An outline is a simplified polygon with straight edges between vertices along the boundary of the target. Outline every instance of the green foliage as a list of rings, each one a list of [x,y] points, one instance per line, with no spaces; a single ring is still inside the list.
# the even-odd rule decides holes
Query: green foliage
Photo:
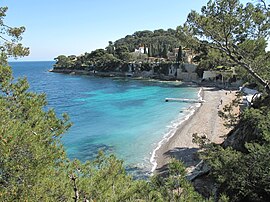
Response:
[[[96,50],[91,52],[90,54],[86,53],[85,56],[86,63],[87,65],[91,64],[90,65],[95,67],[95,70],[100,71],[109,71],[120,63],[120,60],[115,57],[111,54],[107,53],[108,52],[103,49],[98,49]]]
[[[242,123],[243,121],[247,127],[248,125],[249,132],[253,135],[250,135],[248,139],[251,140],[256,140],[256,142],[261,143],[261,144],[265,142],[270,143],[270,125],[268,124],[270,120],[270,111],[268,106],[264,106],[258,109],[251,108],[251,109],[245,111],[243,114]]]
[[[29,86],[26,79],[19,79],[17,83],[13,81],[11,68],[7,66],[7,58],[11,55],[15,57],[27,55],[30,51],[19,43],[25,27],[11,28],[3,23],[7,8],[2,6],[0,13],[1,38],[4,39],[0,45],[1,50],[0,83],[0,201],[72,201],[86,200],[99,201],[205,201],[185,178],[185,169],[183,164],[174,160],[169,166],[169,173],[167,177],[155,176],[148,181],[142,180],[135,180],[126,173],[123,163],[114,156],[106,156],[101,152],[95,161],[82,163],[77,160],[69,161],[60,141],[62,135],[70,126],[67,116],[63,115],[63,119],[58,119],[53,110],[44,110],[46,103],[45,95],[29,92]],[[176,31],[172,29],[136,32],[114,42],[110,42],[106,50],[99,49],[78,57],[60,55],[56,59],[56,67],[74,68],[89,67],[97,65],[101,71],[109,71],[123,61],[129,61],[135,48],[142,46],[149,48],[148,56],[166,57],[167,51],[179,46],[179,42],[200,54],[197,59],[210,67],[223,64],[229,64],[242,67],[259,83],[264,86],[269,95],[269,87],[265,79],[269,77],[269,52],[265,53],[266,41],[269,36],[269,9],[262,0],[257,6],[249,3],[245,7],[236,0],[217,0],[208,2],[206,7],[202,8],[201,15],[194,11],[190,13],[187,23]],[[270,169],[269,165],[270,157],[270,117],[269,102],[263,100],[258,108],[245,110],[229,138],[240,139],[242,150],[230,144],[225,147],[212,144],[205,145],[207,140],[196,139],[204,148],[202,156],[212,168],[211,173],[219,187],[220,201],[228,201],[228,197],[233,201],[267,201],[270,196]],[[221,115],[227,119],[234,125],[234,118],[231,106],[227,106]],[[166,68],[160,68],[159,72],[164,72]],[[201,37],[208,41],[200,41]]]
[[[208,200],[204,199],[201,195],[196,192],[190,182],[187,181],[185,177],[186,173],[183,163],[176,160],[172,160],[169,165],[169,172],[168,177],[164,178],[160,176],[154,176],[151,180],[150,184],[153,190],[149,193],[155,193],[156,197],[153,201],[191,201],[189,202],[198,201],[211,201],[211,199]]]
[[[61,135],[71,126],[66,115],[62,119],[58,119],[53,110],[43,111],[46,104],[45,95],[39,95],[28,91],[28,84],[26,79],[21,79],[16,83],[12,83],[12,77],[10,68],[2,66],[0,70],[7,73],[2,76],[0,99],[0,168],[0,201],[71,201],[72,197],[80,199],[86,199],[96,201],[168,201],[166,200],[176,201],[182,199],[186,201],[202,201],[201,196],[196,193],[192,187],[184,178],[185,170],[182,164],[175,162],[170,166],[170,174],[169,178],[165,179],[160,178],[161,182],[136,180],[126,173],[123,163],[114,156],[106,156],[101,152],[95,161],[91,162],[82,163],[77,160],[70,162],[67,158],[64,150],[60,141]]]
[[[68,191],[64,191],[68,181],[56,184],[55,182],[61,182],[61,179],[65,177],[62,167],[66,160],[65,152],[60,143],[60,137],[69,127],[68,117],[64,114],[63,119],[58,119],[53,110],[43,111],[46,104],[45,94],[39,95],[28,91],[29,86],[26,79],[20,79],[16,82],[13,81],[11,68],[7,64],[7,56],[11,55],[15,57],[27,55],[29,51],[17,42],[21,40],[21,35],[25,30],[23,27],[19,28],[12,28],[4,24],[4,19],[7,7],[0,7],[1,45],[0,78],[0,170],[0,201],[38,201],[42,200],[47,201],[62,200],[67,200],[68,195]]]
[[[194,37],[194,33],[192,29],[188,26],[186,25],[182,25],[184,26],[179,26],[178,25],[176,34],[179,39],[184,47],[187,47],[193,50],[197,48],[199,46],[199,42],[197,38]]]
[[[206,42],[203,43],[197,46],[196,50],[195,48],[196,54],[193,61],[198,63],[198,68],[203,69],[211,70],[215,70],[216,67],[221,65],[224,66],[233,66],[233,64],[229,62],[228,56],[224,53],[220,51],[215,49],[209,48]]]
[[[168,49],[166,44],[164,44],[163,47],[161,55],[163,58],[167,58]]]
[[[58,67],[69,68],[73,66],[73,64],[69,57],[68,57],[64,55],[59,55],[59,56],[54,59],[57,61],[57,62],[55,66],[56,67]]]
[[[109,44],[106,48],[107,52],[110,54],[114,54],[114,46],[112,41],[109,41]]]
[[[7,72],[11,72],[8,66],[0,66],[1,71],[8,70],[4,76],[1,83],[0,96],[0,140],[1,144],[0,151],[0,168],[1,172],[0,181],[0,188],[2,195],[2,201],[27,200],[32,199],[38,200],[42,197],[41,193],[48,192],[48,197],[52,197],[53,192],[57,198],[58,196],[57,192],[61,193],[64,185],[54,186],[54,182],[50,179],[54,177],[59,180],[63,176],[60,165],[65,162],[65,153],[59,142],[61,136],[70,126],[66,114],[61,121],[56,117],[55,113],[52,109],[46,112],[42,109],[46,105],[45,95],[39,95],[28,91],[28,84],[26,79],[21,79],[16,83],[10,83],[13,77]]]
[[[254,108],[246,109],[242,114],[239,122],[228,137],[229,141],[225,140],[224,144],[226,148],[211,144],[203,151],[203,157],[211,167],[211,173],[219,186],[219,192],[224,193],[229,197],[231,201],[268,201],[270,196],[270,167],[269,163],[270,157],[269,158],[270,148],[270,128],[269,124],[270,120],[270,114],[268,98],[264,98],[267,100],[261,100],[258,108]]]
[[[176,185],[178,189],[180,184],[174,185],[172,179],[181,173],[181,186],[189,188],[185,192],[185,198],[190,198],[199,197],[183,178],[184,168],[177,165],[172,165],[173,169],[172,173],[174,176],[164,184],[160,185],[159,190],[155,190],[156,185],[146,181],[135,180],[130,176],[126,174],[122,161],[116,159],[115,156],[106,156],[101,152],[96,160],[92,162],[82,163],[78,161],[69,162],[66,157],[64,149],[61,145],[59,137],[63,134],[70,125],[66,116],[61,120],[57,118],[53,110],[45,111],[43,109],[46,103],[44,94],[39,95],[28,91],[28,85],[25,79],[21,79],[16,83],[7,83],[12,80],[11,71],[5,71],[10,73],[5,76],[2,73],[2,81],[6,82],[1,86],[0,109],[0,155],[0,168],[1,172],[0,179],[0,201],[71,201],[72,197],[77,195],[79,199],[86,199],[96,201],[133,201],[137,200],[146,201],[163,201],[169,198],[168,194],[173,195],[171,197],[176,197],[172,190]],[[77,193],[72,188],[72,184],[68,176],[72,176],[75,182]],[[8,67],[2,68],[1,66],[0,70],[10,70]]]
[[[255,6],[251,3],[246,4],[246,6],[242,5],[238,0],[218,0],[214,1],[210,0],[207,5],[202,8],[200,14],[193,10],[188,16],[187,22],[184,27],[185,35],[191,40],[202,43],[207,44],[209,48],[215,49],[215,51],[225,54],[226,56],[227,63],[231,65],[238,66],[245,69],[259,84],[263,86],[266,92],[270,95],[270,88],[267,81],[269,73],[264,73],[269,71],[269,61],[266,63],[260,59],[269,57],[269,53],[265,51],[267,41],[269,37],[270,19],[270,6],[267,7],[264,1],[260,1]],[[204,42],[200,40],[204,38]]]
[[[210,166],[211,164],[211,173],[212,175],[220,186],[219,191],[227,194],[226,195],[230,197],[231,201],[267,201],[270,195],[269,160],[269,145],[248,144],[247,147],[249,149],[249,153],[245,154],[235,150],[229,147],[224,149],[219,146],[211,149],[205,156]]]
[[[2,61],[2,62],[6,61],[7,57],[18,57],[27,56],[29,53],[29,48],[27,48],[23,47],[21,43],[18,42],[22,39],[21,34],[25,31],[25,27],[11,27],[5,24],[4,21],[5,16],[8,9],[7,7],[1,7],[0,10],[0,22],[1,32],[0,37],[1,35],[0,47],[1,53],[2,51],[1,57],[5,56],[4,57]]]
[[[185,178],[185,168],[183,164],[174,160],[169,166],[169,178],[164,178],[160,176],[153,176],[150,181],[140,180],[134,180],[131,176],[127,175],[123,166],[123,162],[116,159],[113,155],[109,156],[105,156],[104,153],[100,152],[95,161],[82,164],[78,161],[74,161],[69,167],[71,174],[76,180],[76,185],[79,197],[94,201],[205,201],[198,193],[196,193],[191,185]]]
[[[162,29],[158,29],[160,30],[151,31],[147,30],[143,31],[138,31],[131,35],[128,35],[125,37],[115,41],[114,44],[115,48],[122,47],[120,46],[125,46],[127,47],[129,52],[132,52],[142,46],[147,47],[151,49],[150,57],[158,57],[162,56],[166,58],[167,57],[167,53],[166,49],[164,52],[165,45],[167,50],[178,47],[180,42],[176,35],[176,31],[172,29],[169,29],[166,31]],[[166,50],[166,54],[164,54],[165,52]]]
[[[0,201],[84,201],[88,200],[95,201],[168,201],[166,199],[190,201],[202,201],[200,196],[195,192],[192,187],[184,178],[184,169],[183,165],[175,162],[170,166],[172,176],[167,179],[158,178],[164,181],[164,184],[160,184],[156,181],[135,180],[129,175],[126,172],[122,161],[118,160],[113,155],[107,156],[100,152],[95,161],[82,163],[77,160],[69,161],[60,140],[63,134],[71,125],[66,114],[63,115],[62,119],[58,119],[53,109],[46,110],[46,98],[44,94],[37,94],[29,91],[29,85],[25,78],[14,82],[11,69],[7,64],[7,55],[10,54],[14,56],[23,56],[25,49],[19,44],[18,46],[14,44],[1,53],[0,76],[0,168]],[[89,65],[87,62],[98,64],[103,67],[111,62],[120,62],[113,55],[102,49],[100,49],[80,57],[59,55],[56,59],[58,65],[67,68],[74,66]],[[9,33],[14,39],[14,41],[21,39],[21,34],[25,28],[8,28]],[[0,8],[0,14],[1,22],[0,26],[4,26],[3,21],[7,8]],[[123,52],[116,49],[115,54],[122,58]],[[173,193],[174,188],[178,188],[178,194]],[[7,27],[3,27],[3,34]],[[179,191],[181,185],[181,194]],[[157,32],[164,32],[160,30]]]
[[[99,71],[110,71],[120,64],[121,60],[117,58],[112,55],[114,54],[109,54],[106,50],[102,49],[98,49],[89,53],[85,53],[84,55],[78,56],[68,56],[61,55],[55,58],[56,62],[56,63],[53,68],[61,68],[80,69],[84,70],[87,69]],[[125,54],[123,52],[121,59],[124,59]]]
[[[123,61],[127,61],[127,62],[129,61],[131,57],[127,46],[122,45],[122,46],[117,47],[115,50],[115,56],[119,59]]]
[[[179,46],[177,57],[177,61],[178,63],[182,63],[183,61],[183,53],[182,46]]]
[[[140,199],[148,198],[146,190],[148,186],[146,181],[133,180],[131,176],[127,175],[123,166],[123,162],[116,159],[114,155],[109,156],[105,156],[101,151],[95,161],[82,164],[76,160],[71,166],[71,171],[76,175],[77,179],[77,184],[79,192],[80,197],[95,201],[134,201]]]
[[[231,128],[236,126],[239,121],[240,116],[239,111],[239,105],[241,98],[239,94],[232,102],[224,106],[223,110],[218,112],[219,117],[220,117],[224,120],[224,124],[227,128]]]
[[[115,41],[116,42],[109,41],[109,45],[104,49],[98,49],[89,53],[73,58],[73,57],[61,55],[55,58],[56,62],[53,68],[66,68],[87,70],[108,71],[119,71],[115,69],[117,69],[121,64],[125,64],[129,62],[138,61],[142,61],[147,57],[160,57],[167,58],[168,51],[171,51],[179,45],[180,41],[176,35],[176,31],[172,29],[168,29],[167,31],[160,29],[161,30],[149,31],[137,31],[132,35],[128,35],[125,37]],[[135,53],[135,49],[142,48],[143,46],[143,53]]]

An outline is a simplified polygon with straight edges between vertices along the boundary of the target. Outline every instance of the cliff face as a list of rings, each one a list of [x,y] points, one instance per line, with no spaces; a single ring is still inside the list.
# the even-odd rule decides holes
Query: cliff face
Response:
[[[270,96],[268,96],[256,101],[251,108],[248,108],[241,113],[239,122],[234,129],[230,131],[223,143],[219,146],[205,148],[204,153],[205,164],[209,166],[208,172],[204,172],[203,168],[199,171],[203,174],[192,181],[197,191],[206,197],[213,196],[218,198],[220,193],[224,193],[232,199],[232,201],[256,201],[254,198],[263,199],[258,201],[265,201],[265,199],[270,197],[269,187],[270,185],[269,180],[270,168],[269,164],[270,126]]]
[[[51,70],[51,72],[71,74],[87,75],[91,75],[105,77],[138,77],[155,79],[166,80],[174,80],[178,79],[186,81],[196,81],[198,77],[197,73],[195,73],[196,67],[195,65],[187,64],[182,64],[171,62],[158,63],[152,62],[154,63],[127,63],[119,64],[113,67],[107,68],[106,69],[106,65],[99,66],[75,67],[64,67],[57,65]],[[181,67],[187,68],[183,71],[179,71]],[[183,78],[183,74],[188,74],[187,78]],[[189,72],[191,68],[193,72]]]
[[[223,148],[230,147],[236,150],[246,153],[247,150],[244,144],[254,142],[261,144],[265,142],[266,138],[265,133],[270,132],[270,127],[267,125],[270,125],[268,121],[270,121],[269,115],[270,111],[270,96],[266,97],[258,100],[256,100],[253,104],[251,108],[247,109],[242,113],[241,118],[239,122],[233,130],[228,134],[226,139],[222,144]]]
[[[230,147],[238,151],[245,152],[247,152],[247,150],[245,147],[245,143],[250,142],[259,138],[258,129],[255,127],[246,123],[249,123],[245,120],[246,121],[240,121],[238,125],[228,134],[226,139],[225,140],[222,144],[223,148]]]

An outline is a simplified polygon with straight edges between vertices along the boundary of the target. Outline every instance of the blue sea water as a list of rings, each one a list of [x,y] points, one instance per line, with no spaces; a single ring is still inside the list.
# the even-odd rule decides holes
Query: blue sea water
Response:
[[[154,151],[160,144],[163,139],[171,135],[184,117],[188,114],[191,104],[187,103],[173,102],[165,102],[165,98],[169,97],[188,98],[197,98],[199,89],[196,87],[181,86],[179,82],[163,82],[143,80],[138,80],[122,78],[104,78],[88,76],[71,75],[54,73],[47,71],[53,67],[54,62],[10,62],[14,73],[15,78],[26,76],[30,84],[30,89],[35,92],[47,94],[48,108],[54,108],[59,116],[63,113],[68,113],[73,124],[69,131],[64,136],[62,140],[70,159],[77,158],[81,160],[92,160],[100,149],[114,153],[118,158],[123,159],[126,165],[147,171],[151,171],[155,163],[155,156]]]

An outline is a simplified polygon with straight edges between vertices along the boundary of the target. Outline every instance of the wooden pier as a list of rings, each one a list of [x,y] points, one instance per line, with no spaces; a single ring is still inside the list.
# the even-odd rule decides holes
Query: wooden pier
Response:
[[[206,101],[202,100],[194,99],[180,98],[165,98],[165,102],[170,102],[168,101],[173,102],[179,102],[194,103],[202,103]]]

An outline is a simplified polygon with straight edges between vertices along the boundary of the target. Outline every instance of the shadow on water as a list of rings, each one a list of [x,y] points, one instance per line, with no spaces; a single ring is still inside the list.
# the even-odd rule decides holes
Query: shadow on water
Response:
[[[138,107],[143,106],[146,100],[147,99],[140,99],[138,100],[131,100],[125,101],[125,100],[114,102],[111,104],[119,109],[128,109],[134,107]]]
[[[146,169],[135,166],[131,166],[129,165],[125,167],[126,172],[134,178],[132,179],[139,180],[143,179],[147,180],[150,176],[152,174],[148,171]]]
[[[68,157],[72,159],[76,158],[82,161],[93,160],[96,158],[99,152],[100,151],[102,151],[106,154],[111,154],[114,152],[114,148],[113,146],[109,146],[105,144],[101,144],[83,143],[85,144],[81,144],[79,148],[76,150],[78,150],[76,153],[68,155],[70,156]]]
[[[114,148],[113,146],[109,146],[105,144],[100,144],[84,143],[78,148],[76,154],[70,154],[69,157],[70,159],[74,159],[76,158],[84,162],[90,160],[88,161],[92,161],[96,159],[98,155],[99,151],[101,151],[108,155],[113,154],[114,154]],[[132,179],[148,179],[151,173],[149,171],[142,167],[131,165],[126,165],[125,168],[126,172],[134,178]]]

